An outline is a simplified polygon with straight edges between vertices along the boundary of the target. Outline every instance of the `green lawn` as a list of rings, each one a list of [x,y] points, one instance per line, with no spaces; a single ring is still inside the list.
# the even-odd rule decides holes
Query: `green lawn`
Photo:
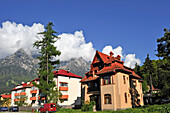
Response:
[[[132,108],[124,110],[114,111],[97,111],[97,113],[170,113],[170,102],[169,104],[157,105],[152,105],[144,106],[137,108]],[[92,111],[86,112],[82,112],[81,109],[76,110],[74,109],[62,109],[64,108],[60,109],[61,110],[55,113],[93,113]]]

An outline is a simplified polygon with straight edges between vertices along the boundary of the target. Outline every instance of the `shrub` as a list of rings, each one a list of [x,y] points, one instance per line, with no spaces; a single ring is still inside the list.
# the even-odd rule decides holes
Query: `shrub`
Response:
[[[81,110],[84,111],[93,111],[93,106],[96,104],[95,101],[90,101],[92,102],[87,101],[85,102],[83,102],[82,105]]]

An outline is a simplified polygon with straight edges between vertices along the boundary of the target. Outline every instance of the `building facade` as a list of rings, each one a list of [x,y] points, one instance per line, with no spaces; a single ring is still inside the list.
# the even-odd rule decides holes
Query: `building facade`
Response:
[[[62,99],[64,99],[64,102],[59,102],[58,104],[65,108],[67,108],[80,107],[81,105],[81,85],[80,80],[81,82],[82,77],[72,73],[69,71],[68,71],[61,69],[62,70],[54,71],[54,76],[55,74],[54,80],[58,89],[59,89],[62,94]]]
[[[110,51],[110,56],[102,53],[98,51],[97,50],[94,58],[92,62],[90,71],[86,73],[86,76],[81,80],[82,86],[82,99],[85,101],[92,101],[92,100],[96,102],[96,109],[103,110],[113,110],[124,109],[133,107],[138,106],[142,106],[143,104],[142,83],[141,77],[136,74],[135,74],[134,70],[125,66],[123,61],[121,61],[121,57],[118,55],[117,57],[113,57],[113,53],[111,52]]]
[[[11,96],[11,106],[15,106],[17,105],[16,103],[21,101],[25,101],[23,102],[27,104],[27,105],[36,106],[38,105],[39,97],[39,89],[34,86],[33,86],[32,82],[28,82],[26,83],[22,82],[21,84],[16,85],[16,87],[12,89]],[[35,81],[37,83],[39,82],[38,79],[35,79],[31,81]]]
[[[61,69],[62,70],[54,71],[54,75],[55,75],[53,79],[55,82],[56,86],[62,94],[62,99],[65,100],[61,103],[60,101],[58,104],[63,107],[65,108],[69,108],[78,107],[81,105],[81,85],[80,81],[82,78],[82,77],[65,70]],[[42,105],[45,103],[45,97],[37,87],[33,86],[32,81],[33,81],[38,84],[39,84],[39,78],[35,79],[30,82],[24,83],[22,83],[18,85],[13,89],[12,88],[11,99],[11,106],[16,106],[16,102],[21,101],[25,101],[26,104],[27,102],[27,105],[37,106]],[[24,98],[26,99],[21,99]]]

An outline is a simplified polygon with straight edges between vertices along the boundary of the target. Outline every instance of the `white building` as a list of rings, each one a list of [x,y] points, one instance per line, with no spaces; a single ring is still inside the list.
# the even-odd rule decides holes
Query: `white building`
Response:
[[[53,80],[55,81],[56,85],[56,86],[60,91],[62,94],[62,99],[64,99],[64,102],[59,102],[58,104],[65,108],[69,108],[78,107],[81,105],[81,85],[80,81],[82,78],[83,77],[74,74],[68,71],[61,69],[62,70],[54,71],[54,75],[55,75]],[[45,102],[44,101],[45,99],[41,93],[41,91],[37,88],[30,82],[26,82],[28,83],[24,83],[17,85],[13,90],[12,88],[11,99],[11,106],[15,106],[15,102],[18,101],[22,100],[20,99],[21,95],[23,95],[27,96],[26,103],[29,105],[36,106],[40,105]],[[39,78],[32,80],[34,81],[38,83],[39,83]]]
[[[63,94],[62,99],[64,99],[64,102],[60,103],[59,101],[59,105],[61,105],[63,107],[71,108],[73,107],[80,106],[81,104],[81,85],[80,81],[82,78],[83,77],[74,74],[68,71],[62,69],[58,71],[55,71],[54,74],[55,76],[54,80],[58,88],[62,94]]]
[[[38,104],[39,94],[38,96],[39,92],[38,88],[37,88],[34,86],[33,86],[32,82],[28,82],[26,83],[22,82],[21,84],[17,85],[16,86],[16,87],[12,89],[11,96],[11,106],[16,106],[15,102],[19,101],[23,101],[24,100],[27,105],[37,106]],[[32,80],[38,83],[37,79]]]

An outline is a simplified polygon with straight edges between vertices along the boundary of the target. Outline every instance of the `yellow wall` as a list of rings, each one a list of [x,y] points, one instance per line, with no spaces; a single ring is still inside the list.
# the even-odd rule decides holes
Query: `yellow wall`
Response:
[[[103,85],[103,80],[101,76],[100,79],[100,88],[101,106],[101,110],[114,110],[130,108],[132,107],[132,103],[130,89],[130,79],[128,74],[124,74],[124,73],[119,72],[114,75],[111,75],[111,84]],[[140,99],[140,105],[143,105],[143,100],[142,87],[142,83],[138,81],[140,80],[134,79],[132,79],[136,81],[136,89],[139,95],[141,95],[137,98]],[[90,96],[94,93],[88,93],[87,90],[88,87],[86,83],[82,84],[82,89],[84,89],[84,100],[86,101],[90,101]],[[111,104],[104,104],[104,95],[106,94],[110,94],[111,96]],[[125,101],[125,92],[127,96],[127,104]],[[125,76],[125,83],[124,85],[124,80],[123,76]],[[103,76],[105,76],[104,74]]]

